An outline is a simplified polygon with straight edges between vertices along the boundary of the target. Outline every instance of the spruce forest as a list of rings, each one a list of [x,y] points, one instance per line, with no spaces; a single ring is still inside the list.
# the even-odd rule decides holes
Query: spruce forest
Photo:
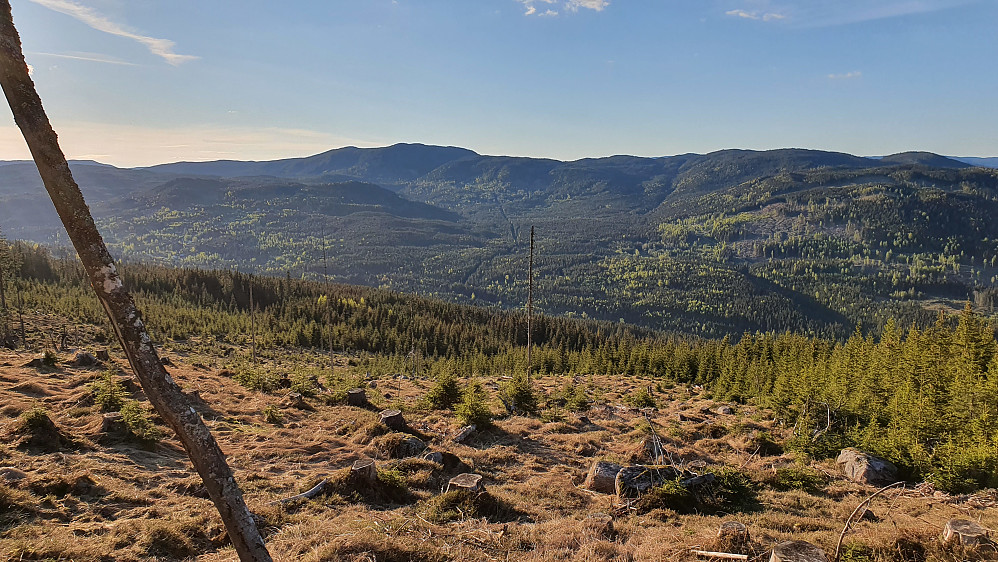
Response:
[[[651,378],[664,387],[701,385],[715,400],[763,406],[778,413],[778,424],[793,429],[787,447],[811,458],[832,458],[844,447],[853,446],[885,456],[903,468],[906,478],[930,481],[943,491],[962,492],[998,487],[998,352],[994,325],[967,304],[958,314],[939,313],[931,324],[900,326],[892,320],[876,334],[854,333],[844,341],[789,332],[746,333],[734,338],[713,339],[657,332],[625,324],[542,316],[533,323],[532,372],[574,381],[593,375]],[[351,357],[351,375],[383,377],[415,368],[432,378],[495,380],[526,371],[526,319],[523,313],[453,304],[377,289],[217,271],[131,265],[123,270],[157,339],[207,354],[223,354],[228,347],[250,344],[250,283],[255,297],[257,346],[262,355],[278,358],[288,349],[332,349]],[[97,326],[96,341],[110,342],[113,335],[75,260],[53,258],[46,248],[18,243],[5,250],[8,294],[12,287],[23,299],[23,308],[63,319],[63,330],[82,325]],[[247,379],[265,389],[274,390],[283,365],[264,368],[243,362]],[[8,334],[16,329],[11,307],[3,318]],[[43,348],[49,335],[41,332],[28,335]],[[593,392],[582,384],[577,392]]]

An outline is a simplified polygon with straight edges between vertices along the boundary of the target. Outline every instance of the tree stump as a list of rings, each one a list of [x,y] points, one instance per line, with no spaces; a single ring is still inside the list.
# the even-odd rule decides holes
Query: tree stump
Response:
[[[123,415],[119,412],[112,412],[103,414],[100,432],[106,434],[119,432],[124,429]]]
[[[584,524],[584,529],[587,535],[593,538],[611,540],[615,539],[615,530],[613,524],[613,519],[611,515],[604,513],[593,513],[588,516]]]
[[[361,388],[357,388],[347,391],[347,403],[352,406],[362,407],[367,405],[368,401],[365,390]]]
[[[110,360],[110,356],[108,350],[103,349],[96,352],[96,359],[102,362],[106,362]]]
[[[369,459],[360,459],[354,462],[351,468],[350,478],[356,484],[363,484],[370,485],[378,480],[375,460]]]
[[[947,522],[943,531],[943,538],[946,543],[964,546],[977,546],[988,541],[988,530],[983,527],[974,521],[961,519],[954,519]]]
[[[452,438],[455,443],[461,443],[469,437],[476,429],[476,425],[472,424],[460,429],[458,433]]]
[[[733,551],[739,551],[749,543],[750,537],[747,527],[742,523],[735,521],[728,521],[723,523],[719,526],[718,535],[719,542],[722,546],[722,550]]]
[[[287,407],[291,407],[300,409],[304,409],[306,405],[304,400],[304,396],[300,393],[296,392],[290,392],[285,398],[281,406]]]
[[[408,428],[400,410],[392,409],[381,411],[380,416],[380,422],[395,431],[404,431]]]
[[[770,562],[829,562],[826,554],[818,547],[810,543],[803,541],[790,541],[781,543],[774,547],[771,555]]]
[[[71,362],[72,365],[79,367],[91,367],[97,365],[98,359],[88,352],[84,351],[81,351],[76,353],[76,354]]]
[[[484,492],[485,488],[482,482],[483,477],[481,475],[469,473],[464,473],[450,479],[448,483],[446,491],[459,490],[474,493]]]
[[[607,494],[611,494],[616,492],[615,483],[617,475],[623,467],[618,464],[601,460],[593,464],[583,484],[585,489]]]

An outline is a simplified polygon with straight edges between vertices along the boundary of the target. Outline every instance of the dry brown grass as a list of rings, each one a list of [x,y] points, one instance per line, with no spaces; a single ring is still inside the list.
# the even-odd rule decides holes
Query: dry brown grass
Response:
[[[416,405],[428,385],[421,381],[382,381],[370,392],[377,404],[388,405],[379,391],[386,390],[431,450],[455,454],[466,466],[448,467],[419,459],[390,460],[387,446],[393,438],[377,422],[377,412],[310,399],[313,411],[282,407],[283,427],[266,423],[262,413],[267,406],[280,406],[283,396],[246,390],[219,372],[224,363],[213,357],[188,357],[174,351],[171,374],[189,392],[198,392],[195,402],[228,456],[252,510],[258,514],[272,553],[280,560],[523,560],[527,561],[694,560],[690,548],[721,548],[715,532],[722,521],[736,519],[746,524],[753,535],[746,552],[762,554],[776,542],[793,538],[811,541],[832,553],[846,517],[873,490],[841,479],[832,463],[813,463],[807,470],[823,476],[816,490],[780,489],[781,468],[795,465],[791,455],[756,454],[762,433],[781,435],[764,411],[740,406],[732,416],[711,412],[718,405],[680,387],[655,394],[660,406],[650,419],[676,463],[702,462],[708,469],[738,468],[754,483],[758,508],[749,512],[681,515],[665,507],[641,514],[616,504],[614,498],[578,488],[594,460],[649,460],[643,442],[649,432],[643,414],[622,406],[628,389],[646,388],[653,381],[591,377],[606,402],[586,414],[593,423],[583,426],[574,414],[558,411],[546,420],[518,416],[497,421],[496,427],[457,445],[447,438],[459,425],[450,412],[419,410]],[[22,481],[0,482],[0,559],[105,560],[234,560],[216,513],[178,443],[168,436],[152,449],[126,440],[110,442],[99,440],[100,416],[87,388],[100,371],[63,366],[50,372],[20,367],[36,355],[0,351],[0,467],[14,467],[27,475]],[[982,559],[987,553],[954,552],[941,546],[938,533],[947,518],[972,518],[991,528],[998,526],[998,509],[909,491],[887,494],[872,504],[873,516],[859,522],[846,539],[848,560],[877,562]],[[408,495],[348,494],[343,489],[309,501],[277,506],[268,503],[303,491],[323,478],[339,478],[354,459],[374,457],[388,480],[408,485]],[[446,518],[431,516],[448,478],[469,469],[485,476],[487,489],[498,504],[477,514],[456,502]],[[22,446],[21,414],[39,406],[45,410],[60,433],[73,439],[73,444],[53,443],[51,448]],[[589,514],[614,513],[612,533],[593,528]],[[541,377],[538,382],[550,393],[563,385],[559,378]],[[131,385],[131,397],[142,400],[142,393]],[[696,421],[677,421],[679,412]]]

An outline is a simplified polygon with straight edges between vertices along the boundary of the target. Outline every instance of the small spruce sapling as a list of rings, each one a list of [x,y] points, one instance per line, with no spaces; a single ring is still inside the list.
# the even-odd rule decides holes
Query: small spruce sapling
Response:
[[[473,381],[465,390],[463,394],[461,403],[456,406],[456,415],[463,425],[469,425],[473,424],[481,428],[491,425],[493,416],[490,408],[488,404],[488,397],[487,393],[482,385],[479,381]]]

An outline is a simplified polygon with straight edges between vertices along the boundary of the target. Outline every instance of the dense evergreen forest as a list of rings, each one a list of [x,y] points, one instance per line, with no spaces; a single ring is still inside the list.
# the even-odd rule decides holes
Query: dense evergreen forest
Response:
[[[795,436],[786,446],[802,454],[820,458],[836,454],[842,446],[855,445],[886,456],[900,465],[911,479],[928,479],[945,489],[958,491],[998,485],[998,357],[994,326],[968,303],[962,313],[948,316],[940,313],[933,323],[900,325],[892,320],[875,336],[856,331],[850,338],[840,340],[788,332],[746,333],[739,338],[714,339],[652,331],[626,324],[544,316],[534,320],[533,370],[541,374],[570,375],[577,381],[592,373],[659,378],[663,384],[699,386],[715,398],[770,407]],[[415,350],[423,375],[455,374],[462,377],[490,379],[526,370],[526,317],[521,313],[492,308],[464,306],[377,289],[221,271],[129,265],[122,272],[155,336],[221,356],[250,339],[249,288],[253,285],[258,343],[263,355],[290,348],[324,350],[330,345],[353,358],[354,370],[389,373],[407,370]],[[74,256],[53,257],[46,248],[18,243],[0,246],[6,300],[1,329],[16,333],[16,313],[24,310],[54,315],[71,325],[105,325],[106,320]],[[598,400],[598,388],[584,387],[590,400]],[[287,368],[273,361],[265,369]]]

